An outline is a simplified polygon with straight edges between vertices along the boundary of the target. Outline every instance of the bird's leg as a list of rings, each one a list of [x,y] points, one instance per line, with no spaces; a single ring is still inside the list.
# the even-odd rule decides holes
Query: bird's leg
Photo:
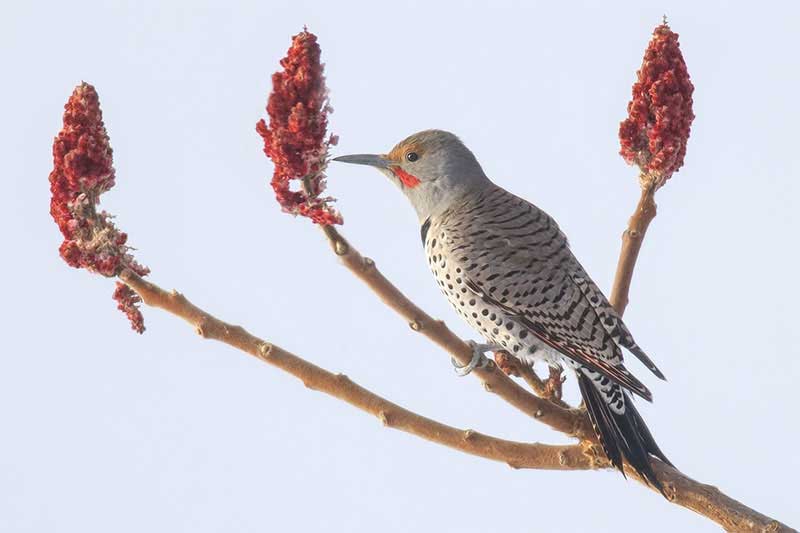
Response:
[[[468,341],[468,343],[472,349],[473,355],[471,361],[467,364],[462,366],[456,360],[451,358],[451,361],[455,369],[456,374],[460,376],[465,376],[472,372],[476,368],[482,368],[486,366],[489,360],[484,355],[485,352],[492,351],[499,351],[504,349],[496,344],[479,344],[473,341]]]

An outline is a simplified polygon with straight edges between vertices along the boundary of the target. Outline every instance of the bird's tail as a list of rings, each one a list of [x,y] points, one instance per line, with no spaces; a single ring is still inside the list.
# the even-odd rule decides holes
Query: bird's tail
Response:
[[[651,467],[649,455],[652,455],[671,465],[656,443],[646,425],[634,406],[631,398],[622,387],[592,370],[581,368],[577,373],[580,390],[595,432],[612,464],[623,473],[623,460],[632,467],[650,484],[664,494],[664,489]]]

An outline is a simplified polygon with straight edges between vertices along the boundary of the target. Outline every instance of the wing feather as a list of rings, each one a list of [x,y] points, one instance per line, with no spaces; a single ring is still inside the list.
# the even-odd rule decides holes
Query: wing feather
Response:
[[[603,374],[613,381],[637,394],[647,400],[652,402],[652,395],[648,388],[630,373],[621,365],[616,365],[601,357],[598,357],[574,343],[564,339],[548,330],[541,322],[537,322],[534,318],[526,314],[518,312],[512,308],[489,295],[470,279],[466,279],[465,283],[468,288],[487,303],[501,308],[511,317],[530,330],[537,338],[550,347],[580,364]]]

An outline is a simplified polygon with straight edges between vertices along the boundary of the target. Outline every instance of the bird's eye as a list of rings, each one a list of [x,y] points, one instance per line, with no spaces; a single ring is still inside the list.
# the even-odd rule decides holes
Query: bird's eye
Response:
[[[419,159],[419,155],[415,152],[408,152],[405,157],[406,157],[406,160],[410,162],[414,162],[418,160]]]

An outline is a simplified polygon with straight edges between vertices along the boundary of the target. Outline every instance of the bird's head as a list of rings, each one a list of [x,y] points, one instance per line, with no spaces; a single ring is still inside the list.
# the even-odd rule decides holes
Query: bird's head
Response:
[[[454,134],[441,130],[426,130],[409,136],[385,154],[359,154],[336,157],[333,161],[373,166],[378,169],[398,185],[414,206],[421,221],[446,209],[465,194],[479,190],[488,185],[489,181],[472,152]]]

